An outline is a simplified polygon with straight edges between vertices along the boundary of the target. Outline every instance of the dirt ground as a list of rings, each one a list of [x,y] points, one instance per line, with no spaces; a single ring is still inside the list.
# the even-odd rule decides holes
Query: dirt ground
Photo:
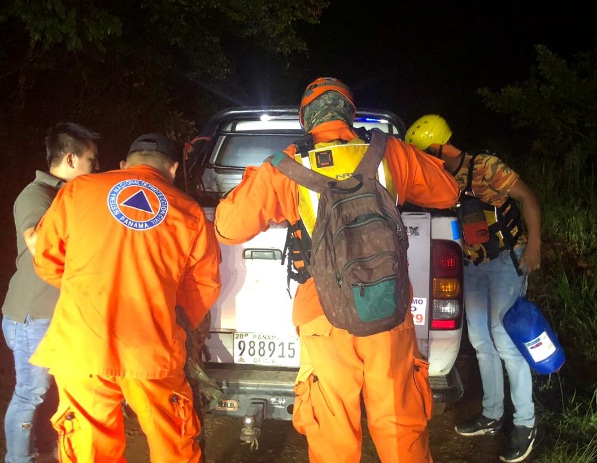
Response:
[[[499,462],[498,455],[501,446],[505,444],[506,438],[505,432],[493,437],[479,437],[465,438],[457,435],[453,429],[455,424],[476,414],[480,410],[481,394],[478,372],[470,343],[464,341],[458,361],[458,365],[465,388],[465,395],[458,403],[447,406],[444,413],[433,417],[430,423],[430,439],[432,455],[436,463],[490,463]],[[206,463],[308,463],[306,439],[294,430],[290,422],[264,421],[258,448],[253,450],[241,442],[239,437],[242,424],[240,419],[207,414],[205,421],[206,449]],[[0,416],[4,416],[14,385],[14,367],[11,353],[2,340],[0,347]],[[147,444],[144,435],[134,419],[127,419],[126,425],[127,443],[126,457],[129,463],[149,463]],[[372,463],[379,462],[374,446],[366,430],[366,418],[362,424],[365,431],[363,447],[362,463]],[[540,446],[526,461],[532,463],[545,449]],[[0,455],[3,459],[5,452],[5,440],[0,441]]]

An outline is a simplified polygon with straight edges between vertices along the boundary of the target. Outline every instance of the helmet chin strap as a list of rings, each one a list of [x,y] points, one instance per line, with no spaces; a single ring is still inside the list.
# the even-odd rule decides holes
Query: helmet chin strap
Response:
[[[454,176],[459,172],[464,162],[465,156],[465,151],[463,150],[462,149],[458,155],[458,157],[460,160],[458,166],[450,173]],[[441,152],[441,146],[443,146],[444,145],[440,145],[440,154]],[[440,157],[441,159],[441,154]]]

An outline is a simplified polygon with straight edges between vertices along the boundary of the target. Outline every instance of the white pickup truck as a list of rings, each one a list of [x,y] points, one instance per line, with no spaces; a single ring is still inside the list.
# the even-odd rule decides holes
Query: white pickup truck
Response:
[[[221,245],[222,257],[221,270],[222,294],[211,311],[210,337],[206,340],[205,371],[217,384],[222,394],[211,413],[242,417],[245,421],[240,440],[251,441],[264,419],[291,420],[294,399],[293,388],[299,362],[299,339],[291,322],[293,279],[288,289],[286,262],[282,260],[286,237],[286,224],[272,224],[270,229],[244,244],[233,246]],[[455,364],[461,342],[463,313],[462,290],[462,251],[459,225],[453,212],[444,210],[419,210],[406,204],[402,211],[403,220],[408,229],[409,245],[409,276],[415,290],[411,310],[414,317],[420,350],[430,364],[430,377],[435,403],[435,413],[441,413],[446,403],[454,402],[462,396],[463,389]],[[298,107],[238,107],[220,111],[211,118],[193,143],[193,153],[186,166],[186,188],[204,208],[208,217],[213,219],[215,207],[222,196],[238,184],[247,165],[260,165],[269,154],[285,148],[304,135],[298,120]],[[396,115],[386,111],[358,109],[354,127],[379,128],[391,136],[404,137],[404,125]]]

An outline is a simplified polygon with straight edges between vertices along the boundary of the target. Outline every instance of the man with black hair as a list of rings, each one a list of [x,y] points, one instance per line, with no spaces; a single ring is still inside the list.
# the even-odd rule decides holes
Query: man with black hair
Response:
[[[533,385],[530,366],[505,329],[503,317],[519,296],[525,296],[528,275],[541,267],[541,211],[535,193],[516,172],[495,155],[486,153],[469,153],[452,144],[452,131],[444,118],[436,114],[427,114],[415,121],[406,133],[406,141],[444,161],[446,170],[454,176],[462,191],[460,206],[464,245],[464,301],[469,339],[476,352],[483,389],[482,412],[471,419],[455,426],[455,431],[462,436],[494,435],[502,429],[505,419],[504,399],[506,387],[503,370],[507,372],[511,400],[514,407],[513,428],[507,444],[498,458],[504,463],[517,463],[525,460],[542,439],[542,431],[536,420],[532,389]],[[518,202],[523,210],[519,211]]]
[[[126,442],[121,404],[123,399],[136,415],[146,436],[152,463],[198,463],[202,453],[197,438],[202,428],[193,406],[193,393],[184,373],[186,332],[176,321],[176,306],[182,307],[192,329],[200,324],[220,293],[219,247],[211,224],[198,203],[173,185],[181,154],[180,146],[159,133],[150,133],[138,137],[132,144],[120,169],[78,178],[63,188],[39,225],[35,269],[40,277],[61,290],[55,313],[47,333],[30,362],[50,369],[56,380],[60,402],[52,421],[60,436],[60,462],[123,462]]]
[[[30,364],[29,359],[44,335],[50,323],[58,297],[59,291],[39,278],[34,271],[32,257],[35,253],[36,234],[35,228],[62,186],[79,175],[91,173],[99,168],[97,143],[100,135],[82,126],[69,121],[49,128],[45,140],[45,144],[48,172],[37,171],[35,179],[22,190],[15,201],[13,210],[17,236],[17,248],[16,271],[10,280],[9,287],[2,309],[3,317],[2,325],[6,343],[13,353],[16,373],[15,389],[5,415],[4,426],[7,450],[6,463],[30,463],[38,451],[52,450],[55,446],[56,436],[48,420],[36,419],[40,407],[53,382],[52,377],[45,368]]]

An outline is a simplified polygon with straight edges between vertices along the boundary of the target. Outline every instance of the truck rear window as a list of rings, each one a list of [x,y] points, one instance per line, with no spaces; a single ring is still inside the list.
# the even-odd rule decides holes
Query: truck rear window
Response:
[[[221,139],[222,143],[220,148],[217,152],[217,159],[213,160],[216,166],[229,167],[245,167],[249,165],[256,166],[260,165],[266,157],[275,152],[283,150],[299,138],[302,134],[281,134],[277,135],[267,134],[247,134],[235,133],[237,134],[224,136]]]

